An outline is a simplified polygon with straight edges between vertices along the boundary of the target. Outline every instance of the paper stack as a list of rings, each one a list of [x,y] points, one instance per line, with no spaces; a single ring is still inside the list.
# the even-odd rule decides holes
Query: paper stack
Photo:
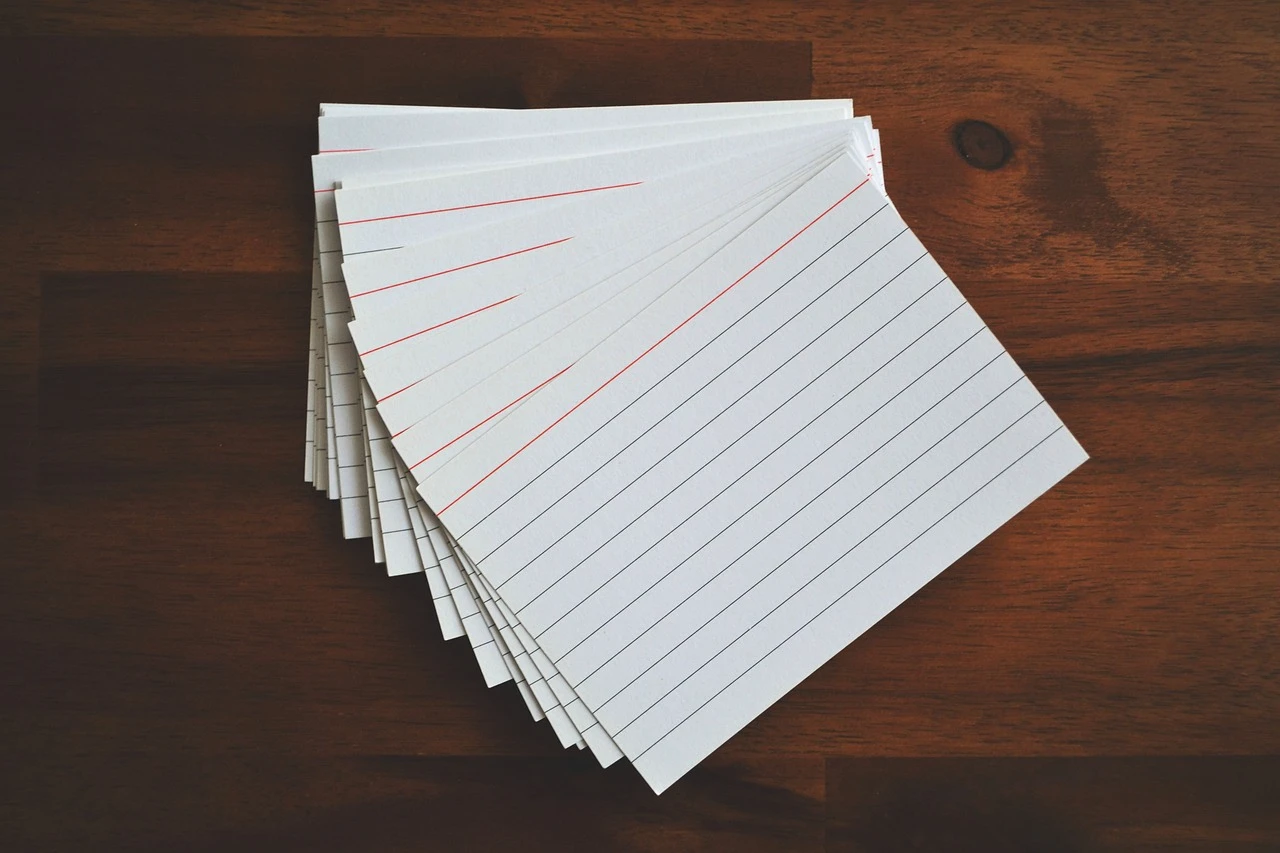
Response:
[[[894,209],[885,192],[878,133],[846,100],[515,111],[323,105],[313,168],[317,219],[305,477],[340,503],[344,534],[372,538],[374,557],[391,574],[424,574],[445,638],[467,638],[487,685],[513,680],[535,720],[547,719],[563,745],[590,749],[604,766],[627,757],[655,791],[662,791],[854,639],[1082,462],[1086,454]]]

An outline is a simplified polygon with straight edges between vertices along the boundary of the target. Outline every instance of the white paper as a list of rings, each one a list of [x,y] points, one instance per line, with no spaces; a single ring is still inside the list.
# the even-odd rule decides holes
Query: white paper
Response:
[[[863,618],[843,632],[833,612],[886,613],[912,592],[1084,459],[1083,452],[1044,402],[1012,365],[979,373],[1000,351],[990,334],[850,156],[836,162],[672,293],[668,294],[419,486],[424,496],[614,740],[659,791],[779,697],[777,684],[793,685],[872,623]],[[823,458],[821,440],[863,420],[866,432],[839,439]],[[752,516],[735,490],[765,497]],[[882,447],[861,469],[845,470],[865,449]],[[948,385],[968,371],[971,391],[956,395]],[[858,586],[890,562],[896,574]],[[971,519],[964,529],[947,520],[958,511]],[[757,544],[748,546],[753,534],[781,519]],[[914,396],[900,393],[910,382],[924,383]],[[909,404],[933,410],[923,421]]]
[[[466,636],[486,685],[512,681],[534,720],[545,719],[563,747],[589,748],[603,766],[626,757],[659,793],[900,603],[1081,463],[1087,455],[901,218],[886,194],[878,131],[845,101],[496,112],[322,104],[321,148],[344,151],[315,157],[316,220],[304,478],[342,503],[345,534],[369,537],[389,573],[423,573],[445,639]]]

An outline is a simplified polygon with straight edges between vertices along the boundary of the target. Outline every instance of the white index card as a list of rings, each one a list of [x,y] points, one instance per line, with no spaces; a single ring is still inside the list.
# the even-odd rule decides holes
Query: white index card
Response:
[[[590,749],[602,766],[626,757],[660,793],[817,668],[1086,459],[1084,451],[898,214],[886,193],[879,132],[845,100],[514,111],[322,103],[314,174],[315,220],[304,478],[341,503],[344,534],[368,537],[389,574],[422,573],[444,638],[466,637],[487,686],[512,681],[534,720],[546,720],[562,746]]]
[[[523,406],[419,485],[424,497],[608,733],[657,791],[676,779],[815,668],[1081,462],[1085,454],[1007,356],[852,157],[844,156]]]

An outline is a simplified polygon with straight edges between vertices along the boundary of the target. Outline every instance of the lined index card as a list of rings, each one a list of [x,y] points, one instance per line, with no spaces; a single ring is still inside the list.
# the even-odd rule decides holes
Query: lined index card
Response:
[[[846,646],[1087,459],[1085,452],[896,210],[886,194],[878,131],[841,101],[501,112],[325,105],[317,162],[317,219],[305,477],[343,502],[347,535],[368,531],[390,571],[423,573],[445,637],[467,636],[486,684],[514,681],[534,720],[547,719],[562,745],[589,748],[603,766],[625,757],[657,793],[663,791]],[[555,133],[575,136],[556,152]]]

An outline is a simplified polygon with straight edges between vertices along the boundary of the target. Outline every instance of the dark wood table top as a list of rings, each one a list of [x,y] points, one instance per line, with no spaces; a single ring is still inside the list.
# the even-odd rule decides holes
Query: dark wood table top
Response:
[[[782,2],[535,3],[268,0],[263,4],[48,1],[0,8],[0,349],[0,849],[27,849],[1055,851],[1280,850],[1280,18],[1275,1],[1222,3]],[[319,100],[525,107],[807,96],[848,97],[882,129],[888,187],[898,207],[1094,458],[855,643],[659,798],[624,763],[602,771],[588,754],[561,751],[546,724],[532,724],[512,685],[486,691],[465,644],[440,640],[423,579],[382,577],[366,543],[341,540],[336,507],[301,482],[311,206],[307,164]]]

